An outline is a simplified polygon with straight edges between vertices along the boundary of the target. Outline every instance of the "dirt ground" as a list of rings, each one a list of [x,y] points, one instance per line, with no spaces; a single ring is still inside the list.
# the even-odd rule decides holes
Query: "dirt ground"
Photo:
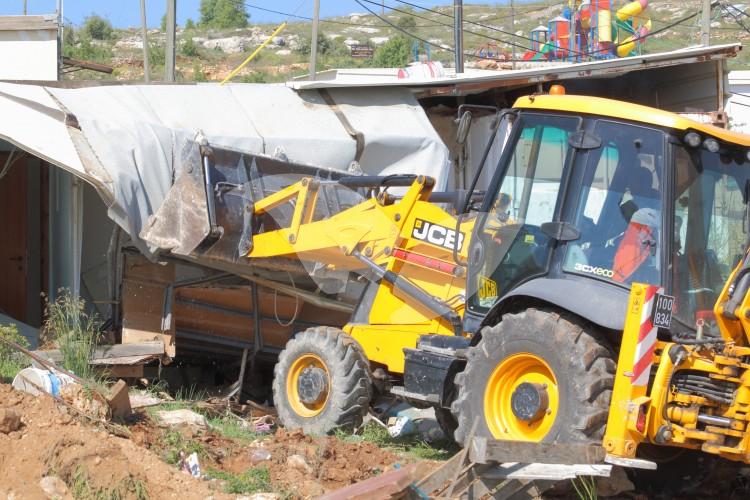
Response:
[[[41,479],[50,475],[60,478],[74,497],[100,497],[96,494],[103,491],[105,497],[149,499],[174,498],[232,498],[221,479],[196,479],[178,470],[177,466],[166,462],[168,453],[175,450],[175,435],[180,444],[199,450],[202,471],[214,471],[214,477],[222,472],[234,475],[261,467],[268,471],[272,491],[285,498],[311,498],[381,473],[408,461],[367,441],[350,442],[331,437],[308,437],[299,432],[277,431],[274,435],[248,441],[231,439],[211,430],[201,430],[185,426],[173,430],[156,426],[145,412],[138,413],[125,427],[131,438],[118,437],[94,424],[73,416],[47,395],[35,397],[14,390],[8,385],[0,385],[0,408],[13,408],[21,414],[22,428],[8,434],[0,433],[0,498],[27,499],[48,498],[40,486]]]

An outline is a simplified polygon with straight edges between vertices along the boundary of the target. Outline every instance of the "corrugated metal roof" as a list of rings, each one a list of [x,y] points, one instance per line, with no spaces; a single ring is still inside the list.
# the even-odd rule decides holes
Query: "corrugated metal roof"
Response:
[[[446,89],[434,93],[458,95],[480,92],[490,88],[513,86],[577,78],[616,76],[634,71],[729,58],[736,56],[741,49],[741,44],[735,43],[705,47],[691,47],[673,51],[597,61],[578,63],[538,63],[539,66],[513,70],[492,71],[471,69],[462,74],[448,73],[445,77],[424,79],[399,79],[395,69],[350,69],[334,70],[318,74],[315,81],[296,79],[286,84],[296,90],[348,87],[365,87],[398,86],[407,87],[417,90],[428,91],[432,88],[441,88]]]

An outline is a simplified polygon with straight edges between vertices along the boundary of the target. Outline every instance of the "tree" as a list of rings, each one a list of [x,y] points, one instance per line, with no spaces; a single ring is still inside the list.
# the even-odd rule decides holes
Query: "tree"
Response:
[[[164,14],[161,19],[160,24],[160,28],[162,32],[166,32],[167,17],[166,14]]]
[[[243,28],[247,26],[249,17],[245,5],[241,2],[237,2],[233,0],[201,0],[200,7],[200,19],[199,24],[204,27],[220,29],[235,28]]]
[[[373,63],[374,67],[384,67],[389,68],[405,66],[409,62],[411,55],[411,40],[404,36],[395,36],[377,49],[374,54]]]
[[[110,21],[97,15],[93,14],[85,18],[82,30],[84,34],[88,36],[90,39],[105,40],[111,38],[113,30],[112,25]]]
[[[185,23],[184,28],[186,30],[193,30],[195,29],[195,25],[194,21],[190,18],[188,18]]]
[[[407,16],[399,18],[396,24],[398,27],[408,31],[415,29],[417,26],[415,18],[413,16],[407,15]]]

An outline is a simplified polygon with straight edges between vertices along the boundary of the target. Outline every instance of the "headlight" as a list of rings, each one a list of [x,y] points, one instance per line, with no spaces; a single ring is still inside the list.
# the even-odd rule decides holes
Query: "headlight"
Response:
[[[708,151],[712,153],[716,153],[720,150],[720,146],[718,141],[712,138],[708,138],[703,141],[703,145]]]
[[[695,132],[690,132],[685,135],[684,140],[689,146],[694,147],[698,147],[701,143],[701,138],[699,134]]]

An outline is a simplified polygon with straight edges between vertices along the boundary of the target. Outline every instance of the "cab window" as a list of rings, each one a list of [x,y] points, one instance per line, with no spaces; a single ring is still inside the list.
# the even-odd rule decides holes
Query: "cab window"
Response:
[[[602,141],[602,146],[587,152],[583,190],[577,207],[574,224],[581,233],[580,238],[568,243],[563,268],[567,272],[608,280],[628,285],[634,281],[659,285],[661,281],[659,254],[662,224],[662,205],[660,193],[663,189],[664,136],[662,132],[638,126],[604,121],[598,121],[594,132]]]
[[[694,327],[699,320],[711,320],[713,315],[712,309],[730,273],[742,257],[747,236],[747,214],[745,197],[750,181],[750,166],[742,157],[738,162],[736,157],[676,146],[674,155],[676,176],[675,197],[673,204],[675,215],[672,266],[672,289],[677,301],[675,317],[684,325]]]
[[[546,272],[553,241],[541,231],[541,225],[554,220],[560,186],[570,156],[569,135],[576,131],[580,123],[580,118],[549,115],[538,115],[529,113],[522,116],[517,124],[519,128],[514,140],[508,147],[512,151],[499,188],[493,194],[490,211],[479,218],[472,241],[472,248],[478,246],[482,251],[476,256],[481,263],[469,283],[473,288],[469,302],[469,308],[488,309],[503,295],[527,279]]]

